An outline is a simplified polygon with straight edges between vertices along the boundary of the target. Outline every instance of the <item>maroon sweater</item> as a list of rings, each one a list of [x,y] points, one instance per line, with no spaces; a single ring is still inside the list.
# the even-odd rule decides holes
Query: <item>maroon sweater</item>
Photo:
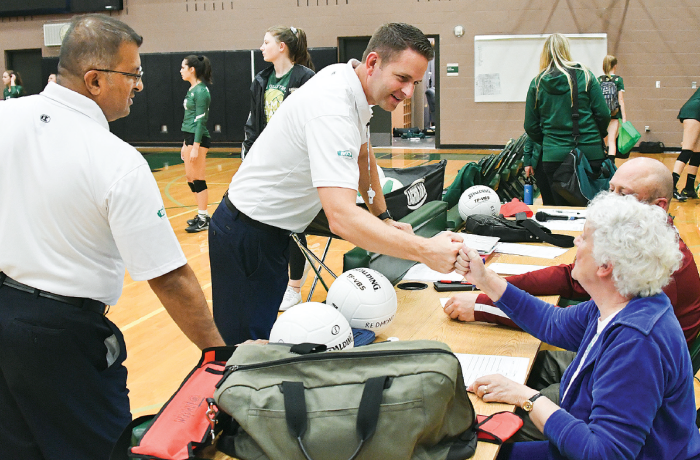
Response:
[[[670,300],[677,318],[682,328],[689,348],[700,330],[700,276],[692,254],[684,242],[679,237],[679,248],[684,256],[681,267],[673,274],[670,282],[663,290]],[[516,275],[505,278],[509,283],[535,296],[558,295],[564,298],[575,300],[588,300],[590,296],[577,281],[572,278],[571,274],[574,264],[549,267],[521,275]],[[475,310],[475,320],[502,324],[517,328],[519,327],[509,318],[485,312]],[[480,294],[475,303],[490,305],[494,305],[487,295]]]

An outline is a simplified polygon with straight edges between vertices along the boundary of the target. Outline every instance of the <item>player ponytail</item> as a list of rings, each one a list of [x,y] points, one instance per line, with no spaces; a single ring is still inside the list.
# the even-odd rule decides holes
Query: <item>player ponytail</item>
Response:
[[[294,27],[275,26],[268,29],[267,32],[271,34],[279,43],[285,43],[288,50],[288,55],[291,61],[295,64],[302,65],[312,70],[315,70],[311,57],[308,51],[306,33],[302,29]]]
[[[190,55],[185,58],[187,66],[195,69],[196,78],[208,84],[213,84],[211,65],[209,60],[206,56],[200,55]]]

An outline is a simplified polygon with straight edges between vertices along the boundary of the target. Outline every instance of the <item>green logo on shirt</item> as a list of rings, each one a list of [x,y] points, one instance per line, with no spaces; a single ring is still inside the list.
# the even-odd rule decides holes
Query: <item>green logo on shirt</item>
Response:
[[[166,213],[164,207],[161,208],[161,209],[157,211],[157,213],[158,217],[163,218],[167,217],[166,216]]]
[[[351,151],[347,150],[341,150],[336,152],[338,156],[352,158],[352,154]]]

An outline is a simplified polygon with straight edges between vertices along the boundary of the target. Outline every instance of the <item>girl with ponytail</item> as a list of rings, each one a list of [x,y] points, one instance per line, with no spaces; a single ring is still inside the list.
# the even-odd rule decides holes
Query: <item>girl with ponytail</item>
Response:
[[[294,27],[277,26],[267,29],[261,49],[264,60],[272,65],[258,73],[251,85],[251,110],[244,129],[245,135],[241,155],[243,159],[249,154],[255,155],[255,151],[251,150],[255,141],[281,104],[293,91],[300,87],[314,75],[314,67],[307,46],[306,34],[302,29]],[[290,242],[290,280],[280,310],[285,310],[301,301],[300,291],[307,265],[301,251],[292,238]],[[300,241],[306,246],[305,235],[299,234]]]
[[[210,219],[207,209],[208,203],[208,191],[205,178],[206,156],[211,144],[211,138],[206,126],[208,118],[211,99],[209,90],[205,83],[212,84],[211,65],[207,56],[189,55],[182,62],[180,71],[182,79],[191,84],[184,101],[185,114],[181,130],[184,136],[184,140],[181,152],[181,156],[184,162],[187,182],[196,199],[198,212],[194,218],[187,221],[188,226],[185,231],[192,233],[208,230]]]

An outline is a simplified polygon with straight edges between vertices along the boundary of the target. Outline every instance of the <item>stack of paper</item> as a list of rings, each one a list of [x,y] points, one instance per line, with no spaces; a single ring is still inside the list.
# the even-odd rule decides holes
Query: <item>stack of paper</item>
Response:
[[[465,354],[455,353],[460,362],[466,387],[469,387],[477,378],[492,374],[500,374],[519,383],[524,384],[526,380],[529,361],[527,358],[490,355]]]

